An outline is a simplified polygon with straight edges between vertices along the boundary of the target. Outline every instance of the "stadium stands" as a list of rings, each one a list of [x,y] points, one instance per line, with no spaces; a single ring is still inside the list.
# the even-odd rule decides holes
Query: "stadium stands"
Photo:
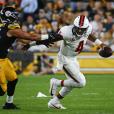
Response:
[[[31,0],[0,0],[0,9],[6,5],[7,6],[12,6],[17,8],[17,9],[20,13],[20,23],[23,30],[32,33],[34,32],[42,34],[46,34],[50,32],[57,32],[62,26],[72,24],[73,21],[75,17],[81,14],[86,15],[89,19],[93,27],[93,33],[102,41],[109,45],[112,49],[114,51],[114,6],[114,2],[109,0],[107,3],[106,0],[32,0],[32,3]],[[54,44],[53,48],[51,48],[47,49],[41,46],[38,46],[38,52],[41,51],[41,52],[44,50],[48,52],[56,52],[59,50],[60,42],[58,42]],[[82,51],[88,52],[92,52],[96,51],[96,47],[94,46],[91,47],[87,44],[84,48],[84,50]],[[33,48],[32,51],[37,48]],[[30,11],[26,10],[29,9]],[[34,10],[33,8],[34,6]]]
[[[113,15],[114,11],[114,2],[107,2],[104,0],[99,0],[95,1],[91,0],[78,0],[77,2],[74,0],[34,0],[34,2],[31,2],[31,0],[26,1],[24,0],[3,0],[1,1],[0,2],[0,7],[4,7],[4,5],[12,6],[17,8],[20,12],[20,20],[23,30],[31,32],[35,32],[43,34],[45,34],[49,32],[58,31],[61,27],[62,26],[71,24],[73,20],[77,15],[82,14],[86,15],[90,19],[91,23],[93,26],[93,31],[96,36],[107,44],[111,46],[114,52],[114,19]],[[85,51],[93,51],[97,50],[93,47],[94,48],[91,48],[87,45],[85,48]],[[55,48],[57,48],[60,46],[56,45],[55,44]],[[30,11],[27,12],[27,7]],[[35,7],[35,9],[31,8],[34,7]],[[37,5],[36,3],[37,1]]]

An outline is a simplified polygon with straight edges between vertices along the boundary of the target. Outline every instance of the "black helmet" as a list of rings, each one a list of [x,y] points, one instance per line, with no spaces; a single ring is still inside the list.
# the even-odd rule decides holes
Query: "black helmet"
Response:
[[[18,20],[18,12],[12,7],[6,7],[2,9],[0,13],[0,17],[2,22],[5,23],[11,23],[19,21]]]

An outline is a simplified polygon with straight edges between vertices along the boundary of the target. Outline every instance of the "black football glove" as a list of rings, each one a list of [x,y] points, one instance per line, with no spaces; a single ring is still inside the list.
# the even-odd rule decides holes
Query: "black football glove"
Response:
[[[49,41],[49,39],[45,39],[47,40],[41,40],[36,42],[36,45],[44,45],[49,48],[49,47],[53,45],[54,43]]]
[[[53,45],[51,44],[55,44],[53,43],[61,40],[63,40],[63,38],[60,34],[54,33],[49,33],[49,35],[48,39],[42,40],[36,42],[37,45],[42,45],[42,44],[46,46],[47,47],[49,47]]]

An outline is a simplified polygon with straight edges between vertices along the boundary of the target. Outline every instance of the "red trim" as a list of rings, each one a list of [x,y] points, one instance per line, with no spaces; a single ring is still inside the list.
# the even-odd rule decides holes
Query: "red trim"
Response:
[[[64,86],[64,80],[61,81],[61,86]]]
[[[52,97],[53,95],[52,90],[53,86],[52,84],[50,95],[51,94]]]
[[[54,108],[59,109],[60,109],[60,107],[56,107],[55,105],[51,104]]]
[[[83,26],[85,17],[86,16],[82,15],[80,17],[79,25],[80,27]]]
[[[80,83],[77,79],[75,79],[72,75],[65,67],[64,65],[63,68],[63,69],[68,76],[75,81],[75,82]]]

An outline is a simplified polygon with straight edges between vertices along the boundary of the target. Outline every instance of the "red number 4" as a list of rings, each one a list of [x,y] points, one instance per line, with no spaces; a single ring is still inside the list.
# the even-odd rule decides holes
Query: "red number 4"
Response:
[[[80,53],[82,51],[84,43],[84,41],[80,41],[82,42],[79,42],[79,44],[75,51],[76,52]]]

